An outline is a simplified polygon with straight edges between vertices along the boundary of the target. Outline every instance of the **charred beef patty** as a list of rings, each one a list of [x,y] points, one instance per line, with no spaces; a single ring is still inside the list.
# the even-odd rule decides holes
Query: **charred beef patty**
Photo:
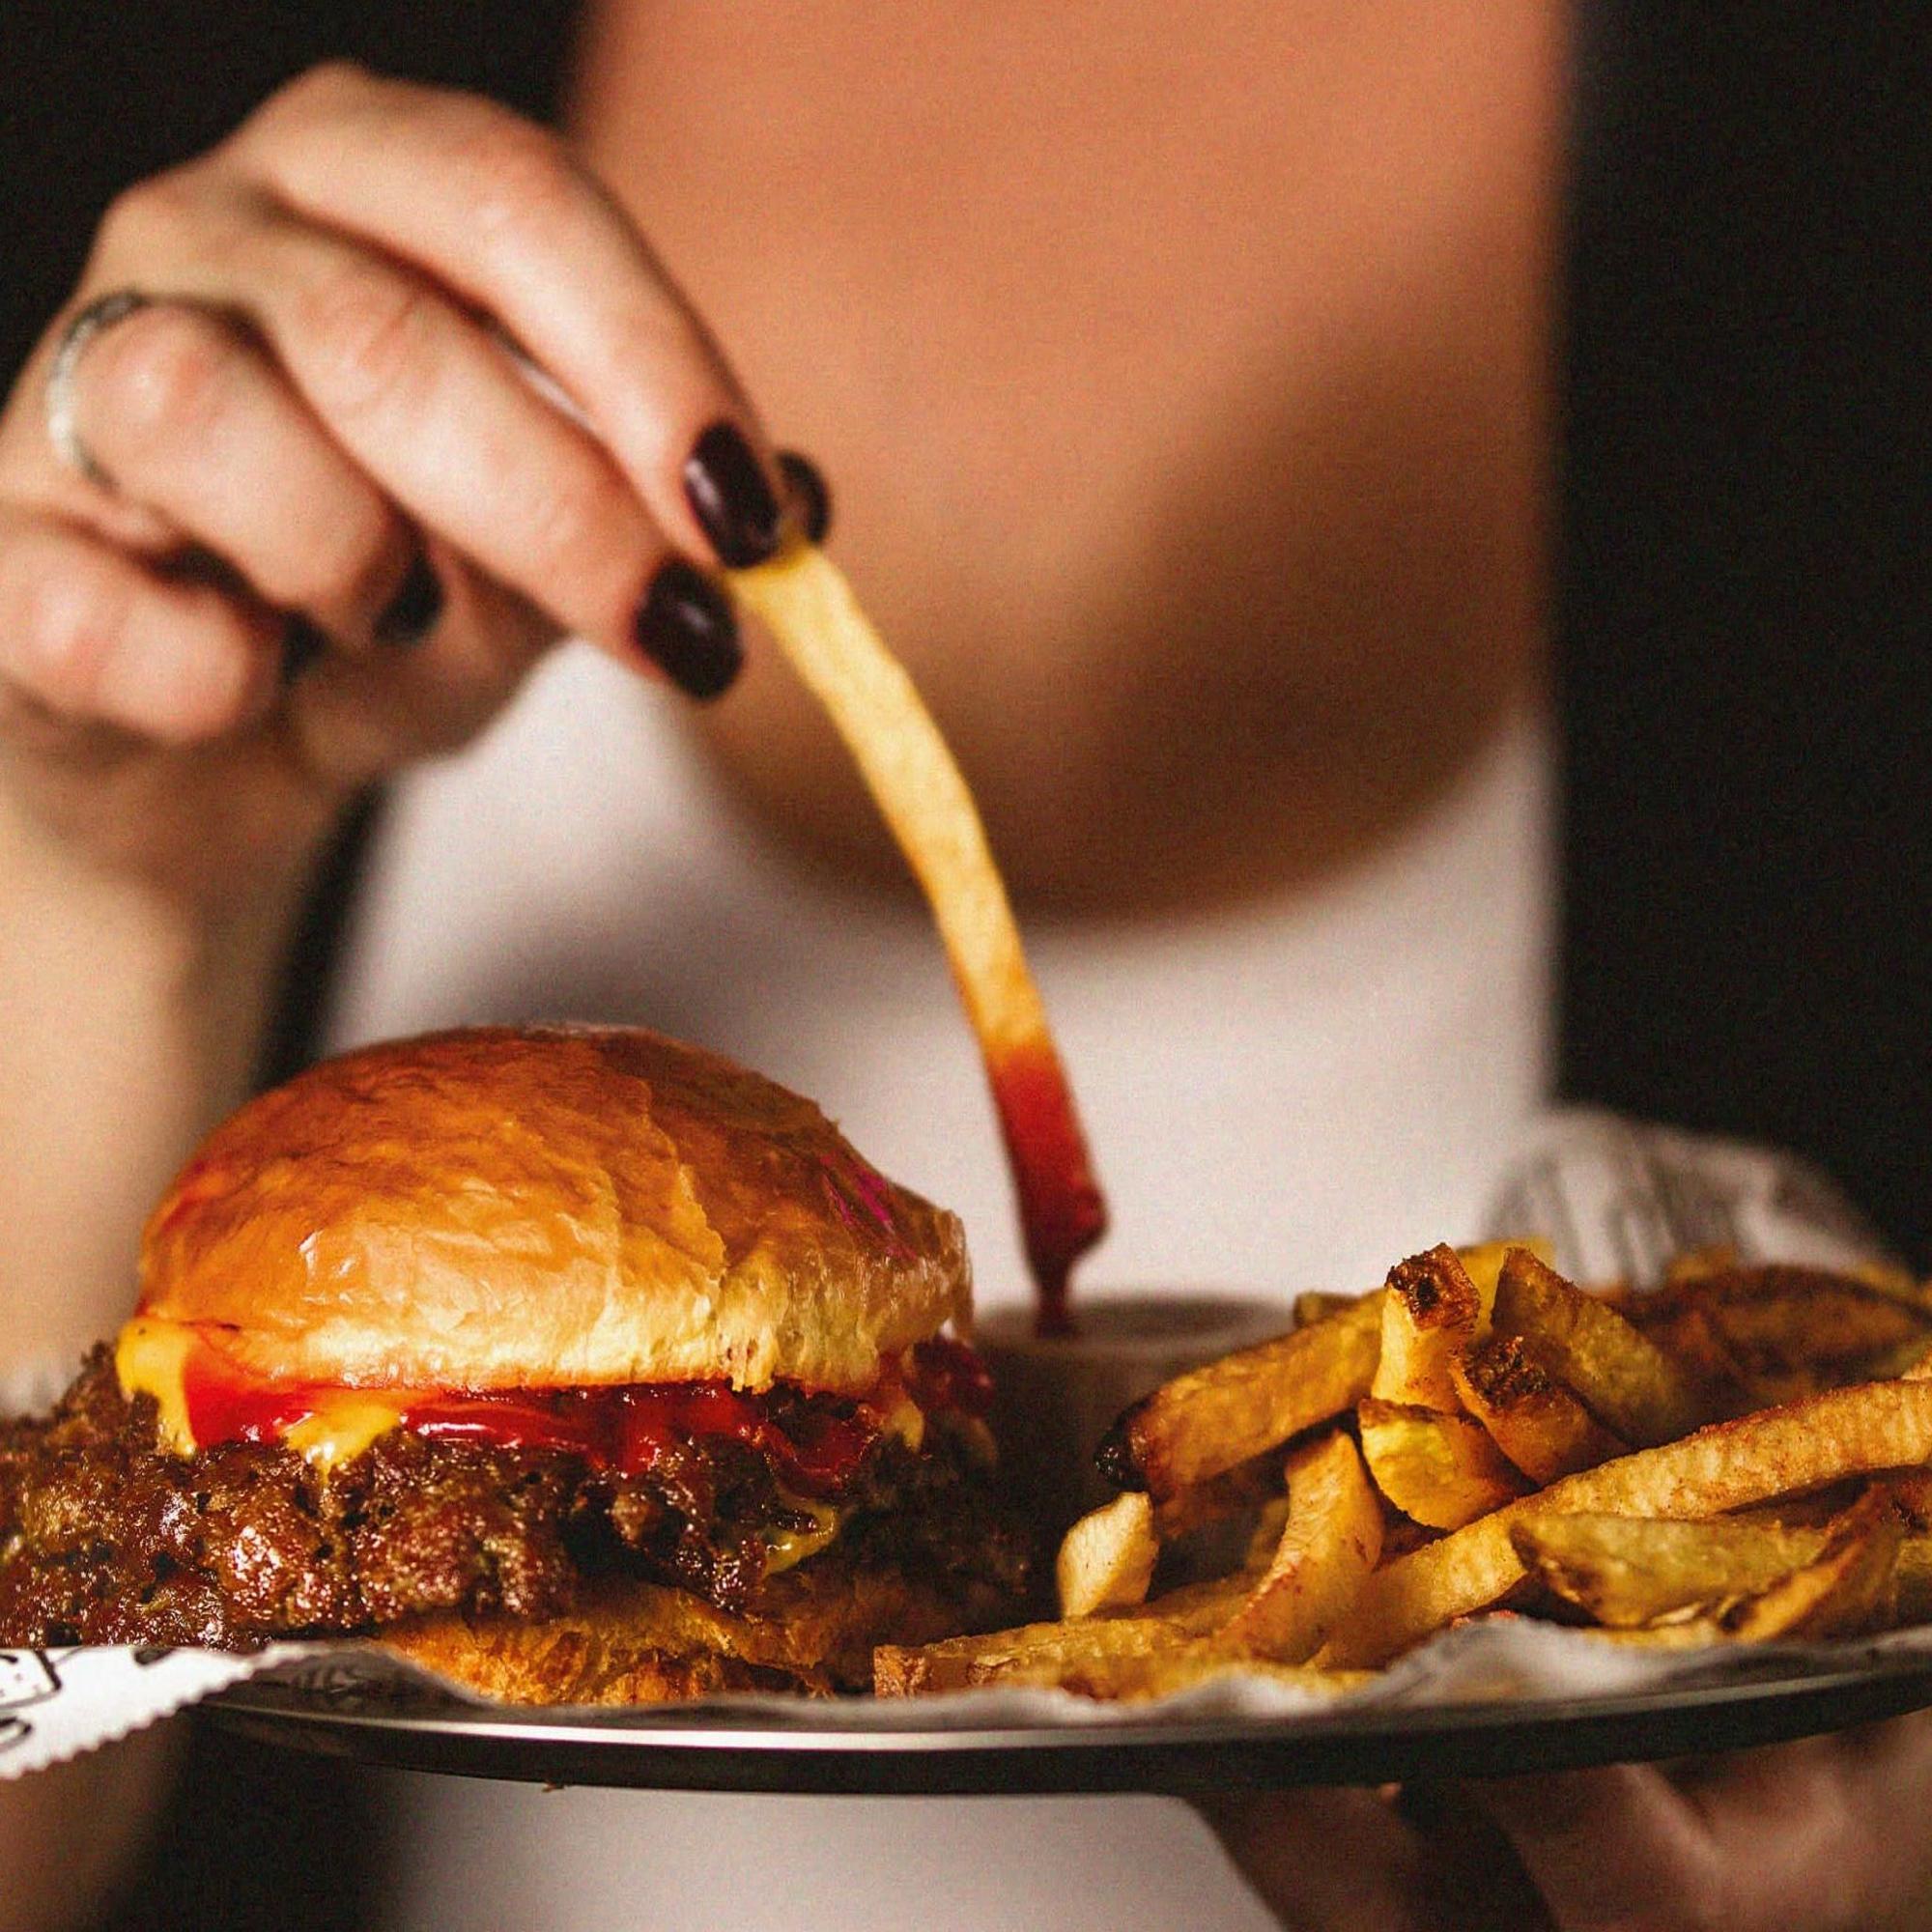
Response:
[[[24,1645],[129,1642],[246,1647],[276,1636],[365,1632],[418,1613],[451,1609],[536,1619],[568,1608],[581,1580],[617,1575],[677,1585],[733,1611],[753,1605],[774,1538],[812,1533],[817,1520],[784,1492],[757,1449],[721,1436],[680,1442],[643,1473],[618,1476],[564,1453],[504,1449],[394,1430],[325,1478],[298,1454],[281,1446],[216,1444],[184,1459],[158,1447],[153,1400],[123,1398],[108,1350],[98,1350],[50,1417],[0,1426],[0,1640]],[[969,1443],[940,1419],[916,1454],[895,1437],[882,1438],[832,1501],[842,1515],[837,1545],[848,1565],[879,1564],[961,1596],[1024,1588],[1023,1542],[998,1514]]]

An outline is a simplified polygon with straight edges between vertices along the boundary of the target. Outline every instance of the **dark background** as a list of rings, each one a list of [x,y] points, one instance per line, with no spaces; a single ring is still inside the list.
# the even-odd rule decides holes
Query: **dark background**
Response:
[[[1560,551],[1556,574],[1561,714],[1568,753],[1562,1082],[1571,1094],[1800,1149],[1835,1172],[1921,1266],[1932,1263],[1932,1203],[1923,1179],[1932,1111],[1932,508],[1931,34],[1855,0],[1751,9],[1638,1],[1585,8],[1578,54],[1563,296]],[[552,99],[569,20],[559,5],[248,5],[227,0],[74,4],[0,0],[0,370],[13,370],[66,295],[98,212],[116,187],[213,141],[281,79],[329,52],[487,90],[536,113]],[[354,1919],[356,1861],[335,1856],[346,1838],[376,1833],[364,1794],[244,1754],[198,1769],[178,1814],[188,1847],[239,1832],[277,1845],[266,1877],[210,1879],[179,1849],[156,1923],[346,1923]]]

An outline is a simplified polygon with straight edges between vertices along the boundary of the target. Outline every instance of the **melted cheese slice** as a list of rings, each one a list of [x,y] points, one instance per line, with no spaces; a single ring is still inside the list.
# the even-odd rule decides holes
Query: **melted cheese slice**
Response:
[[[345,1390],[322,1397],[312,1411],[283,1431],[283,1441],[324,1473],[362,1453],[379,1438],[403,1424],[405,1409],[399,1405],[368,1391]]]
[[[185,1366],[197,1338],[191,1325],[138,1316],[126,1324],[116,1344],[116,1374],[125,1399],[149,1394],[158,1406],[160,1438],[172,1453],[185,1458],[198,1452],[185,1390]],[[283,1440],[324,1474],[357,1456],[405,1420],[407,1396],[346,1388],[317,1393],[312,1409],[283,1431]],[[772,1543],[768,1574],[787,1569],[825,1547],[838,1534],[839,1513],[816,1502],[786,1496],[792,1506],[812,1516],[818,1526],[808,1532],[781,1532]],[[900,1393],[882,1420],[882,1430],[917,1452],[923,1440],[926,1418],[910,1397]]]
[[[137,1317],[128,1322],[117,1341],[115,1355],[117,1376],[124,1398],[131,1402],[138,1394],[151,1395],[159,1408],[159,1433],[165,1445],[177,1455],[191,1456],[197,1448],[189,1421],[184,1383],[185,1361],[195,1339],[192,1328],[174,1322]]]
[[[126,1325],[116,1345],[116,1371],[123,1394],[128,1400],[145,1393],[157,1403],[160,1439],[173,1453],[185,1457],[197,1452],[185,1389],[185,1365],[197,1337],[189,1325],[138,1317]],[[288,1427],[282,1438],[323,1473],[355,1457],[402,1422],[405,1410],[401,1401],[364,1390],[346,1389],[319,1394],[312,1411]]]

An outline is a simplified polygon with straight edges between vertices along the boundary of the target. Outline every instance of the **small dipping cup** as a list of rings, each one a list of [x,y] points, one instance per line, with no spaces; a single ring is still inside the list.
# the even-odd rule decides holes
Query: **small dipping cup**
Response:
[[[1123,1407],[1179,1373],[1293,1328],[1292,1300],[1216,1292],[1129,1291],[1084,1292],[1075,1302],[1076,1335],[1045,1338],[1034,1334],[1034,1310],[1023,1306],[999,1307],[980,1315],[974,1343],[992,1375],[996,1393],[990,1421],[1001,1450],[1001,1489],[1049,1548],[1078,1516],[1111,1496],[1094,1465],[1094,1450]]]

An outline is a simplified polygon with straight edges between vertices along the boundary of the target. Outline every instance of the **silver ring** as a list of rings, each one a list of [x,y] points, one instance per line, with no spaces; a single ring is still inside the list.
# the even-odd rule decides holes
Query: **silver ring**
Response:
[[[79,435],[76,422],[75,380],[79,362],[89,345],[103,331],[153,302],[153,298],[134,290],[122,290],[99,296],[70,319],[57,342],[43,390],[46,434],[61,463],[99,488],[113,490],[113,481],[94,457]]]

